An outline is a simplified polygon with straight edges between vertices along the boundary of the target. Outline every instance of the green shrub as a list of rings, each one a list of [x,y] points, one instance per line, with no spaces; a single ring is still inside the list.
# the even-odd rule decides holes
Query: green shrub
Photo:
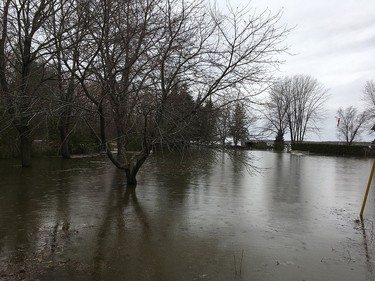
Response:
[[[292,143],[292,150],[308,151],[312,153],[322,154],[327,155],[352,156],[364,157],[367,156],[374,156],[374,150],[368,146],[358,145],[342,145],[338,144],[316,143]]]
[[[254,149],[259,150],[265,150],[269,149],[269,148],[266,142],[257,142],[256,144],[255,142]]]
[[[89,129],[85,129],[79,128],[81,129],[76,129],[70,134],[69,139],[69,149],[72,154],[86,154],[98,152],[100,151],[100,144],[97,138],[94,133],[90,130]]]

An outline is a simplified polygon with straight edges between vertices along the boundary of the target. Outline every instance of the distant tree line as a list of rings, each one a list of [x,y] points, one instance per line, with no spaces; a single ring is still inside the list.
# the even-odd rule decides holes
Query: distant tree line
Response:
[[[328,98],[328,90],[313,77],[306,75],[296,75],[292,77],[285,77],[277,81],[271,86],[266,99],[261,110],[264,122],[263,128],[265,133],[272,133],[275,137],[274,149],[284,150],[284,137],[287,135],[293,144],[300,143],[304,141],[306,135],[319,132],[319,128],[323,119],[326,118],[325,109],[325,103]],[[375,130],[374,122],[375,116],[375,83],[371,80],[366,82],[363,92],[362,100],[365,102],[364,110],[360,111],[353,106],[339,108],[336,113],[336,126],[337,138],[342,141],[347,145],[352,145],[355,141],[360,139],[361,135],[365,131]]]

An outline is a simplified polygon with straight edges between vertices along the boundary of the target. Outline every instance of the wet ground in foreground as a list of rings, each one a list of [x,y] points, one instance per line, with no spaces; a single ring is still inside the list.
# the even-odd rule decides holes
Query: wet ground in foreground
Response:
[[[375,280],[375,232],[373,222],[375,218],[375,186],[371,190],[365,212],[365,222],[357,221],[372,162],[368,159],[292,155],[284,153],[238,151],[238,161],[232,162],[227,156],[202,153],[184,156],[168,155],[151,157],[139,175],[139,184],[135,191],[126,189],[121,171],[116,170],[105,157],[74,159],[67,161],[52,158],[35,160],[33,168],[21,170],[16,161],[0,160],[0,280],[259,280]],[[255,160],[254,164],[264,169],[261,174],[249,174],[241,161],[248,156]]]

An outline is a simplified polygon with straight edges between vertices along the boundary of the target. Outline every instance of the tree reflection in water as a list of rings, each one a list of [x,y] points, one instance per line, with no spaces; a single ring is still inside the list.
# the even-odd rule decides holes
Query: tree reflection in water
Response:
[[[164,280],[233,280],[243,251],[242,280],[301,280],[313,276],[315,280],[373,280],[374,234],[372,228],[374,205],[369,203],[365,223],[354,228],[352,214],[358,215],[358,207],[354,202],[361,202],[363,195],[356,185],[367,176],[366,168],[370,162],[362,159],[328,158],[313,156],[298,158],[287,153],[252,152],[262,158],[261,167],[270,168],[262,175],[248,175],[240,157],[247,157],[247,151],[233,152],[239,161],[232,162],[230,158],[219,153],[214,157],[206,155],[184,157],[182,163],[176,164],[182,157],[154,155],[141,174],[137,189],[125,189],[123,174],[101,158],[69,161],[63,163],[59,160],[47,159],[44,167],[21,171],[0,163],[0,279],[11,280]],[[275,264],[275,258],[281,262],[279,266]]]
[[[113,255],[113,252],[107,250],[113,248],[119,250],[121,250],[126,244],[125,238],[127,234],[126,231],[126,214],[130,209],[135,214],[142,226],[142,241],[146,241],[151,234],[150,227],[147,216],[138,200],[135,188],[125,187],[123,182],[116,172],[113,178],[110,192],[107,201],[106,209],[105,209],[102,222],[98,230],[97,239],[97,247],[93,259],[94,265],[91,280],[104,280],[103,271],[106,272],[108,267],[110,267],[109,261],[114,258],[107,255]]]

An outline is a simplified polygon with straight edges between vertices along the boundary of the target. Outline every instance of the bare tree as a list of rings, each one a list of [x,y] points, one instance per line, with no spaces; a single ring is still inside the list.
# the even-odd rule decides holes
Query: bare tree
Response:
[[[284,142],[284,135],[286,134],[288,127],[288,123],[287,114],[289,109],[290,103],[290,88],[291,84],[285,81],[284,82],[280,81],[280,82],[274,84],[270,89],[269,95],[267,100],[262,109],[262,113],[265,123],[264,131],[273,133],[276,135],[275,140],[276,143],[280,143],[280,146],[283,146]]]
[[[78,1],[66,0],[37,1],[33,0],[6,0],[4,4],[0,45],[0,74],[1,96],[14,125],[20,135],[22,166],[30,166],[32,131],[36,127],[35,120],[45,110],[40,110],[43,105],[39,94],[47,74],[54,76],[57,85],[50,83],[52,98],[48,110],[58,113],[63,157],[69,158],[67,143],[73,110],[74,96],[78,91],[83,91],[91,103],[87,107],[95,107],[100,123],[99,136],[108,156],[117,167],[124,170],[129,184],[136,185],[136,174],[149,155],[152,147],[181,142],[188,143],[196,137],[196,133],[188,133],[205,107],[219,108],[222,104],[240,100],[251,101],[258,93],[253,91],[260,82],[268,82],[271,74],[270,68],[280,63],[275,56],[285,51],[283,41],[288,32],[284,26],[279,26],[280,12],[272,16],[268,11],[258,14],[252,9],[230,9],[226,15],[210,8],[205,1],[162,0],[121,1],[117,0]],[[117,143],[118,157],[113,156],[111,146],[113,142]],[[180,111],[175,105],[181,101]],[[48,94],[43,93],[44,100]]]
[[[290,103],[287,114],[288,125],[290,136],[292,142],[302,142],[306,134],[312,132],[316,133],[319,129],[319,122],[324,116],[324,104],[328,98],[327,94],[328,90],[313,77],[304,75],[298,75],[291,78],[285,78],[285,83],[290,83],[289,101]]]
[[[106,145],[107,155],[117,167],[124,170],[129,185],[135,185],[137,173],[149,155],[152,147],[183,141],[188,144],[190,135],[185,132],[196,121],[196,117],[209,102],[217,104],[225,97],[226,101],[252,98],[257,94],[251,91],[253,85],[262,82],[268,82],[271,73],[270,68],[280,63],[275,56],[286,50],[282,43],[288,31],[278,24],[280,14],[272,15],[267,12],[261,14],[247,13],[242,10],[232,10],[226,15],[208,8],[204,1],[167,0],[163,1],[146,0],[138,1],[99,0],[88,3],[83,9],[89,18],[86,35],[79,37],[74,45],[79,47],[79,55],[75,59],[77,67],[75,74],[86,94],[97,108],[101,127],[100,133],[102,143]],[[181,97],[181,84],[191,93],[193,102],[187,102],[185,108],[178,113],[169,105]],[[112,155],[111,147],[112,140],[108,131],[112,124],[115,128],[114,139],[117,143],[118,156]],[[72,60],[66,60],[67,67],[71,69]]]
[[[363,98],[366,104],[368,112],[369,112],[369,117],[374,118],[375,116],[375,82],[372,80],[368,80],[370,81],[367,81],[363,90]]]
[[[47,50],[53,43],[53,39],[43,31],[43,27],[49,18],[59,9],[60,3],[56,0],[47,1],[27,0],[16,1],[12,0],[5,0],[2,11],[2,25],[0,45],[0,78],[1,96],[5,101],[9,115],[15,128],[17,129],[20,141],[21,157],[22,166],[26,167],[31,165],[32,130],[36,127],[35,122],[36,118],[42,111],[40,107],[40,87],[46,79],[45,67],[51,56]]]
[[[95,106],[99,117],[100,125],[100,138],[110,160],[119,168],[124,170],[129,184],[135,184],[135,176],[151,151],[151,146],[148,139],[150,118],[153,107],[154,99],[150,86],[153,82],[150,73],[154,66],[155,55],[153,51],[153,45],[161,37],[157,28],[160,20],[155,17],[155,12],[158,8],[157,1],[129,1],[125,2],[113,0],[102,0],[93,2],[79,1],[81,16],[86,22],[84,27],[78,31],[80,35],[74,37],[71,45],[78,50],[65,59],[65,64],[78,80],[82,89],[86,95]],[[117,157],[113,155],[111,146],[114,141],[117,145]]]
[[[355,140],[359,138],[361,134],[364,130],[364,128],[368,121],[368,114],[366,111],[359,113],[357,109],[352,106],[350,106],[344,109],[340,107],[337,112],[338,123],[337,126],[337,137],[341,140],[345,141],[347,145],[351,145]]]
[[[320,121],[324,116],[324,104],[328,97],[326,88],[315,79],[310,76],[304,75],[296,75],[292,77],[286,77],[275,84],[271,88],[268,102],[265,105],[265,110],[263,114],[266,121],[266,130],[271,131],[276,133],[276,140],[281,141],[287,130],[289,131],[291,142],[302,142],[307,133],[316,132],[319,130],[318,126]]]
[[[57,117],[58,121],[57,125],[60,136],[60,142],[59,151],[62,157],[66,159],[70,158],[69,142],[68,141],[72,126],[75,108],[74,103],[78,101],[75,99],[77,86],[78,82],[74,74],[77,68],[75,57],[78,55],[78,50],[76,45],[70,43],[80,35],[80,30],[83,19],[80,14],[79,5],[75,5],[75,1],[71,0],[60,0],[60,8],[50,18],[44,28],[46,33],[52,35],[53,40],[53,44],[50,49],[52,55],[51,66],[55,73],[54,80],[58,82],[56,89],[51,96],[51,100],[53,112],[52,117]],[[65,61],[70,57],[72,58],[70,66],[71,72],[65,65]]]

